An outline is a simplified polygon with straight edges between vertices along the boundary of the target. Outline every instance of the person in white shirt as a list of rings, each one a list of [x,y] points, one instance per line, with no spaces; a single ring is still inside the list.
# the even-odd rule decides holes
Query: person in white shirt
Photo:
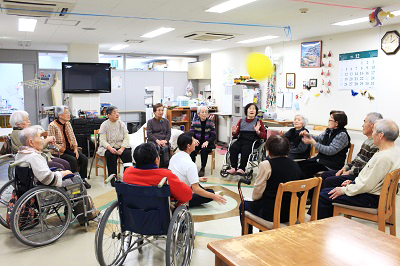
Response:
[[[368,162],[354,181],[350,180],[344,181],[341,187],[330,188],[326,188],[321,191],[318,206],[318,219],[333,217],[333,208],[332,203],[338,203],[360,207],[377,208],[379,201],[379,197],[382,187],[383,181],[388,173],[400,167],[400,150],[396,147],[394,141],[399,137],[399,128],[395,122],[387,119],[382,119],[375,123],[372,135],[374,143],[379,149]]]
[[[182,181],[191,187],[194,194],[192,198],[189,202],[189,207],[199,206],[200,205],[214,200],[222,204],[226,204],[226,199],[218,194],[215,194],[212,189],[206,189],[202,187],[199,183],[199,181],[206,182],[208,178],[199,178],[196,164],[192,160],[190,156],[191,152],[195,151],[196,143],[193,137],[193,133],[187,132],[182,134],[178,137],[177,144],[180,150],[179,152],[172,157],[169,163],[169,169]]]

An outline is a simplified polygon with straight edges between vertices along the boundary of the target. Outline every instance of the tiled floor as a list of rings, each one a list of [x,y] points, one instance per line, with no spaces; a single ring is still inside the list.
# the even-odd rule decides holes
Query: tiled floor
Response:
[[[96,224],[92,223],[89,229],[89,232],[85,232],[84,228],[76,224],[71,225],[65,234],[57,242],[45,247],[35,248],[28,247],[20,243],[14,236],[11,231],[0,226],[0,265],[39,265],[43,266],[50,265],[98,265],[95,255],[94,240],[96,228]],[[214,256],[207,248],[207,243],[221,239],[239,236],[241,231],[237,209],[237,200],[238,196],[237,183],[237,178],[223,179],[218,175],[222,164],[223,156],[216,152],[216,166],[217,168],[204,186],[212,186],[216,189],[225,191],[225,194],[228,199],[228,204],[223,206],[213,203],[207,204],[206,208],[200,208],[193,211],[195,221],[195,228],[197,232],[193,257],[192,261],[192,265],[214,265]],[[142,256],[136,252],[132,252],[128,257],[124,265],[164,265],[164,254],[159,250],[151,246],[147,246],[143,250]],[[93,186],[88,192],[93,198],[97,207],[101,209],[109,202],[115,198],[112,186],[103,184],[103,176],[94,177],[89,181]],[[0,168],[0,186],[4,184],[7,180],[6,171],[6,167]],[[243,192],[245,197],[251,197],[252,187],[244,187]],[[358,220],[372,227],[377,228],[376,224],[364,221]],[[206,169],[206,175],[210,173],[209,163]],[[211,215],[204,215],[208,213],[214,213]]]

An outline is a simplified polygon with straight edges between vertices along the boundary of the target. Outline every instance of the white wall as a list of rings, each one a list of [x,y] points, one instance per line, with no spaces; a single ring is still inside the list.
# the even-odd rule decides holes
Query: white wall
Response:
[[[327,36],[323,36],[310,39],[283,43],[271,45],[273,53],[277,53],[283,55],[283,60],[282,73],[277,73],[277,88],[287,93],[285,84],[286,80],[286,73],[296,73],[296,89],[292,90],[296,95],[303,91],[304,97],[309,94],[310,98],[307,104],[303,103],[300,99],[300,111],[280,108],[277,108],[278,115],[283,118],[292,119],[296,113],[300,112],[307,116],[311,124],[317,124],[326,125],[328,120],[329,111],[335,109],[344,110],[348,115],[349,122],[348,128],[360,130],[364,118],[367,113],[373,111],[381,112],[383,116],[395,120],[400,126],[400,118],[397,114],[397,110],[396,106],[400,97],[400,80],[399,76],[400,62],[400,52],[395,55],[387,56],[380,48],[380,40],[386,31],[396,29],[400,32],[400,25],[396,25],[379,28],[372,28],[365,30]],[[370,50],[374,50],[378,49],[378,89],[370,92],[377,100],[370,101],[365,97],[359,95],[355,97],[351,96],[351,92],[347,90],[338,91],[338,74],[339,54],[346,53]],[[300,48],[301,42],[308,41],[316,41],[322,39],[322,53],[327,53],[332,50],[333,57],[322,60],[327,64],[330,59],[332,64],[331,68],[301,68],[300,65]],[[310,89],[310,92],[302,89],[303,80],[308,80],[314,78],[318,79],[318,87]],[[317,97],[313,96],[323,87],[324,91],[328,88],[321,85],[322,79],[325,79],[325,83],[330,80],[332,83],[330,94],[324,93]],[[321,76],[321,69],[325,72],[329,69],[331,73],[331,77],[325,77]],[[252,51],[264,53],[265,45],[253,49]],[[265,90],[263,93],[263,107],[265,107]]]

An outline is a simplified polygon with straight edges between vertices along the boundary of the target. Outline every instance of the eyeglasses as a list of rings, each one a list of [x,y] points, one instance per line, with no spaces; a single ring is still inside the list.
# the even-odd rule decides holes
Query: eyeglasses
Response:
[[[331,122],[335,122],[335,120],[330,119],[327,121]]]

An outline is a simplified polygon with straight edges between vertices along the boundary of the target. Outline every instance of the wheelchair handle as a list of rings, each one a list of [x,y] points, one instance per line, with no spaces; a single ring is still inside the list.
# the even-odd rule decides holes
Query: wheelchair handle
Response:
[[[68,178],[72,178],[76,175],[72,174],[68,174],[66,175],[61,179],[63,180],[70,179]]]
[[[160,182],[158,185],[159,189],[160,188],[166,183],[167,179],[167,177],[164,177]]]
[[[11,164],[10,163],[10,167],[15,167],[23,163],[27,163],[24,161],[17,161],[15,162]]]
[[[246,183],[244,184],[250,185],[251,184],[251,180],[246,179],[242,178],[240,178],[239,183]]]
[[[4,154],[6,155],[2,155],[0,156],[0,160],[3,159],[8,158],[12,158],[15,156],[12,154]]]

